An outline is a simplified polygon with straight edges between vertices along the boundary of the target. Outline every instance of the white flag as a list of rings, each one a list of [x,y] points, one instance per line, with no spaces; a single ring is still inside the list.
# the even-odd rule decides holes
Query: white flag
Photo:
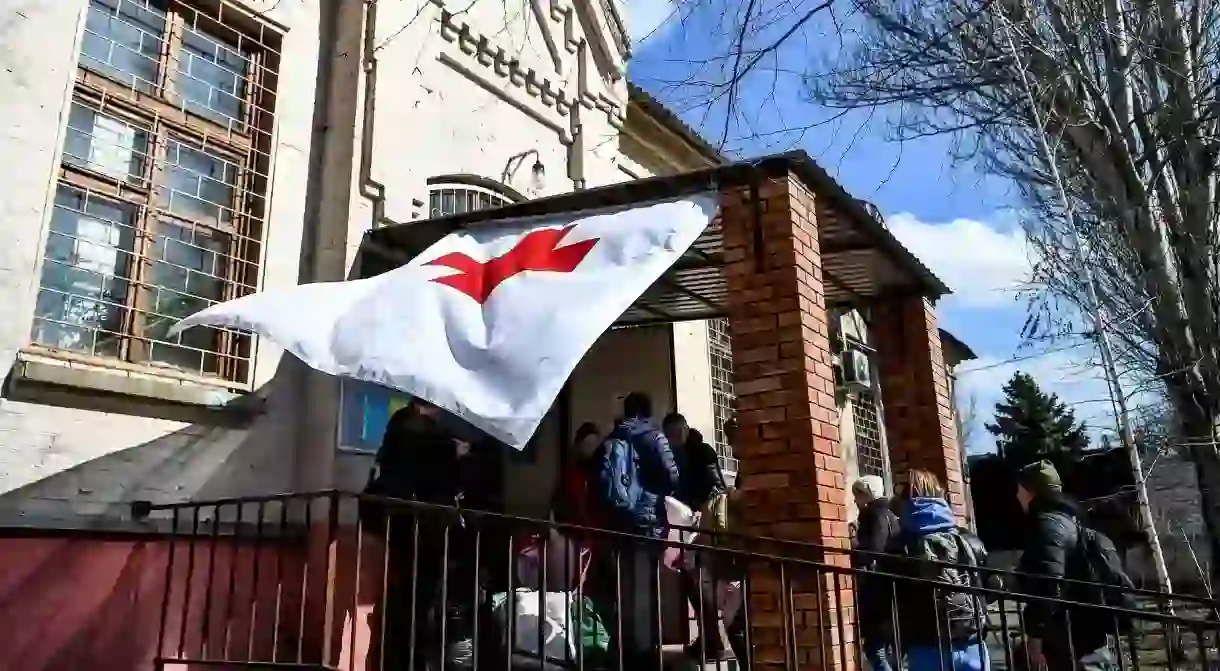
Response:
[[[706,194],[615,209],[504,221],[449,234],[406,265],[373,278],[270,290],[212,306],[179,322],[170,334],[196,325],[225,326],[252,331],[271,340],[317,370],[397,388],[446,409],[518,450],[525,446],[581,358],[622,313],[685,253],[717,212],[717,195]]]

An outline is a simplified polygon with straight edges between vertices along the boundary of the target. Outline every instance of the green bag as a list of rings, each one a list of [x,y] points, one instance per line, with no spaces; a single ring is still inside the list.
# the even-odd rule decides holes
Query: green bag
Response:
[[[572,622],[576,623],[579,643],[582,649],[585,663],[596,665],[606,660],[609,650],[610,637],[597,612],[592,601],[588,596],[584,596],[580,601],[573,599],[570,607]]]

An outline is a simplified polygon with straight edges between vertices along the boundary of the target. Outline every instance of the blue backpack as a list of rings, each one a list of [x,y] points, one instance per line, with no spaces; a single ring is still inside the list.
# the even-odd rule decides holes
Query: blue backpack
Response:
[[[604,484],[609,488],[607,502],[616,513],[634,513],[637,509],[643,494],[643,488],[639,475],[639,458],[636,450],[631,441],[612,434],[602,445],[603,454]]]

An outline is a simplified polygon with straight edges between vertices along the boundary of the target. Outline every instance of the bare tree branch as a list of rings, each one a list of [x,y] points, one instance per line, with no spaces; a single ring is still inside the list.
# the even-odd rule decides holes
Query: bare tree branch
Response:
[[[1220,413],[1220,271],[1217,259],[1217,130],[1220,123],[1220,5],[1206,0],[953,0],[930,4],[917,0],[854,0],[853,8],[866,19],[864,33],[829,70],[807,77],[814,98],[835,108],[898,108],[893,130],[901,139],[951,133],[972,138],[983,170],[1012,180],[1029,206],[1023,224],[1036,255],[1025,335],[1032,339],[1057,339],[1091,331],[1078,315],[1093,308],[1087,299],[1091,274],[1119,367],[1142,388],[1163,387],[1185,434],[1208,437],[1208,444],[1192,448],[1213,543],[1220,549],[1220,453],[1215,449]],[[1091,273],[1085,273],[1071,242],[1076,234],[1085,242]],[[1044,135],[1054,147],[1047,153],[1038,144]]]

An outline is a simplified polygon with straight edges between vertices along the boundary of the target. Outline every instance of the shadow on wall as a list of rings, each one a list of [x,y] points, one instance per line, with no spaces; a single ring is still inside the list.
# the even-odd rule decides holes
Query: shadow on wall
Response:
[[[274,378],[254,394],[267,397],[255,415],[245,418],[245,425],[189,424],[155,439],[99,457],[0,495],[0,526],[65,528],[108,528],[128,517],[128,504],[135,499],[162,502],[284,492],[293,487],[297,432],[291,423],[298,420],[299,381],[310,372],[290,355],[281,358]]]

